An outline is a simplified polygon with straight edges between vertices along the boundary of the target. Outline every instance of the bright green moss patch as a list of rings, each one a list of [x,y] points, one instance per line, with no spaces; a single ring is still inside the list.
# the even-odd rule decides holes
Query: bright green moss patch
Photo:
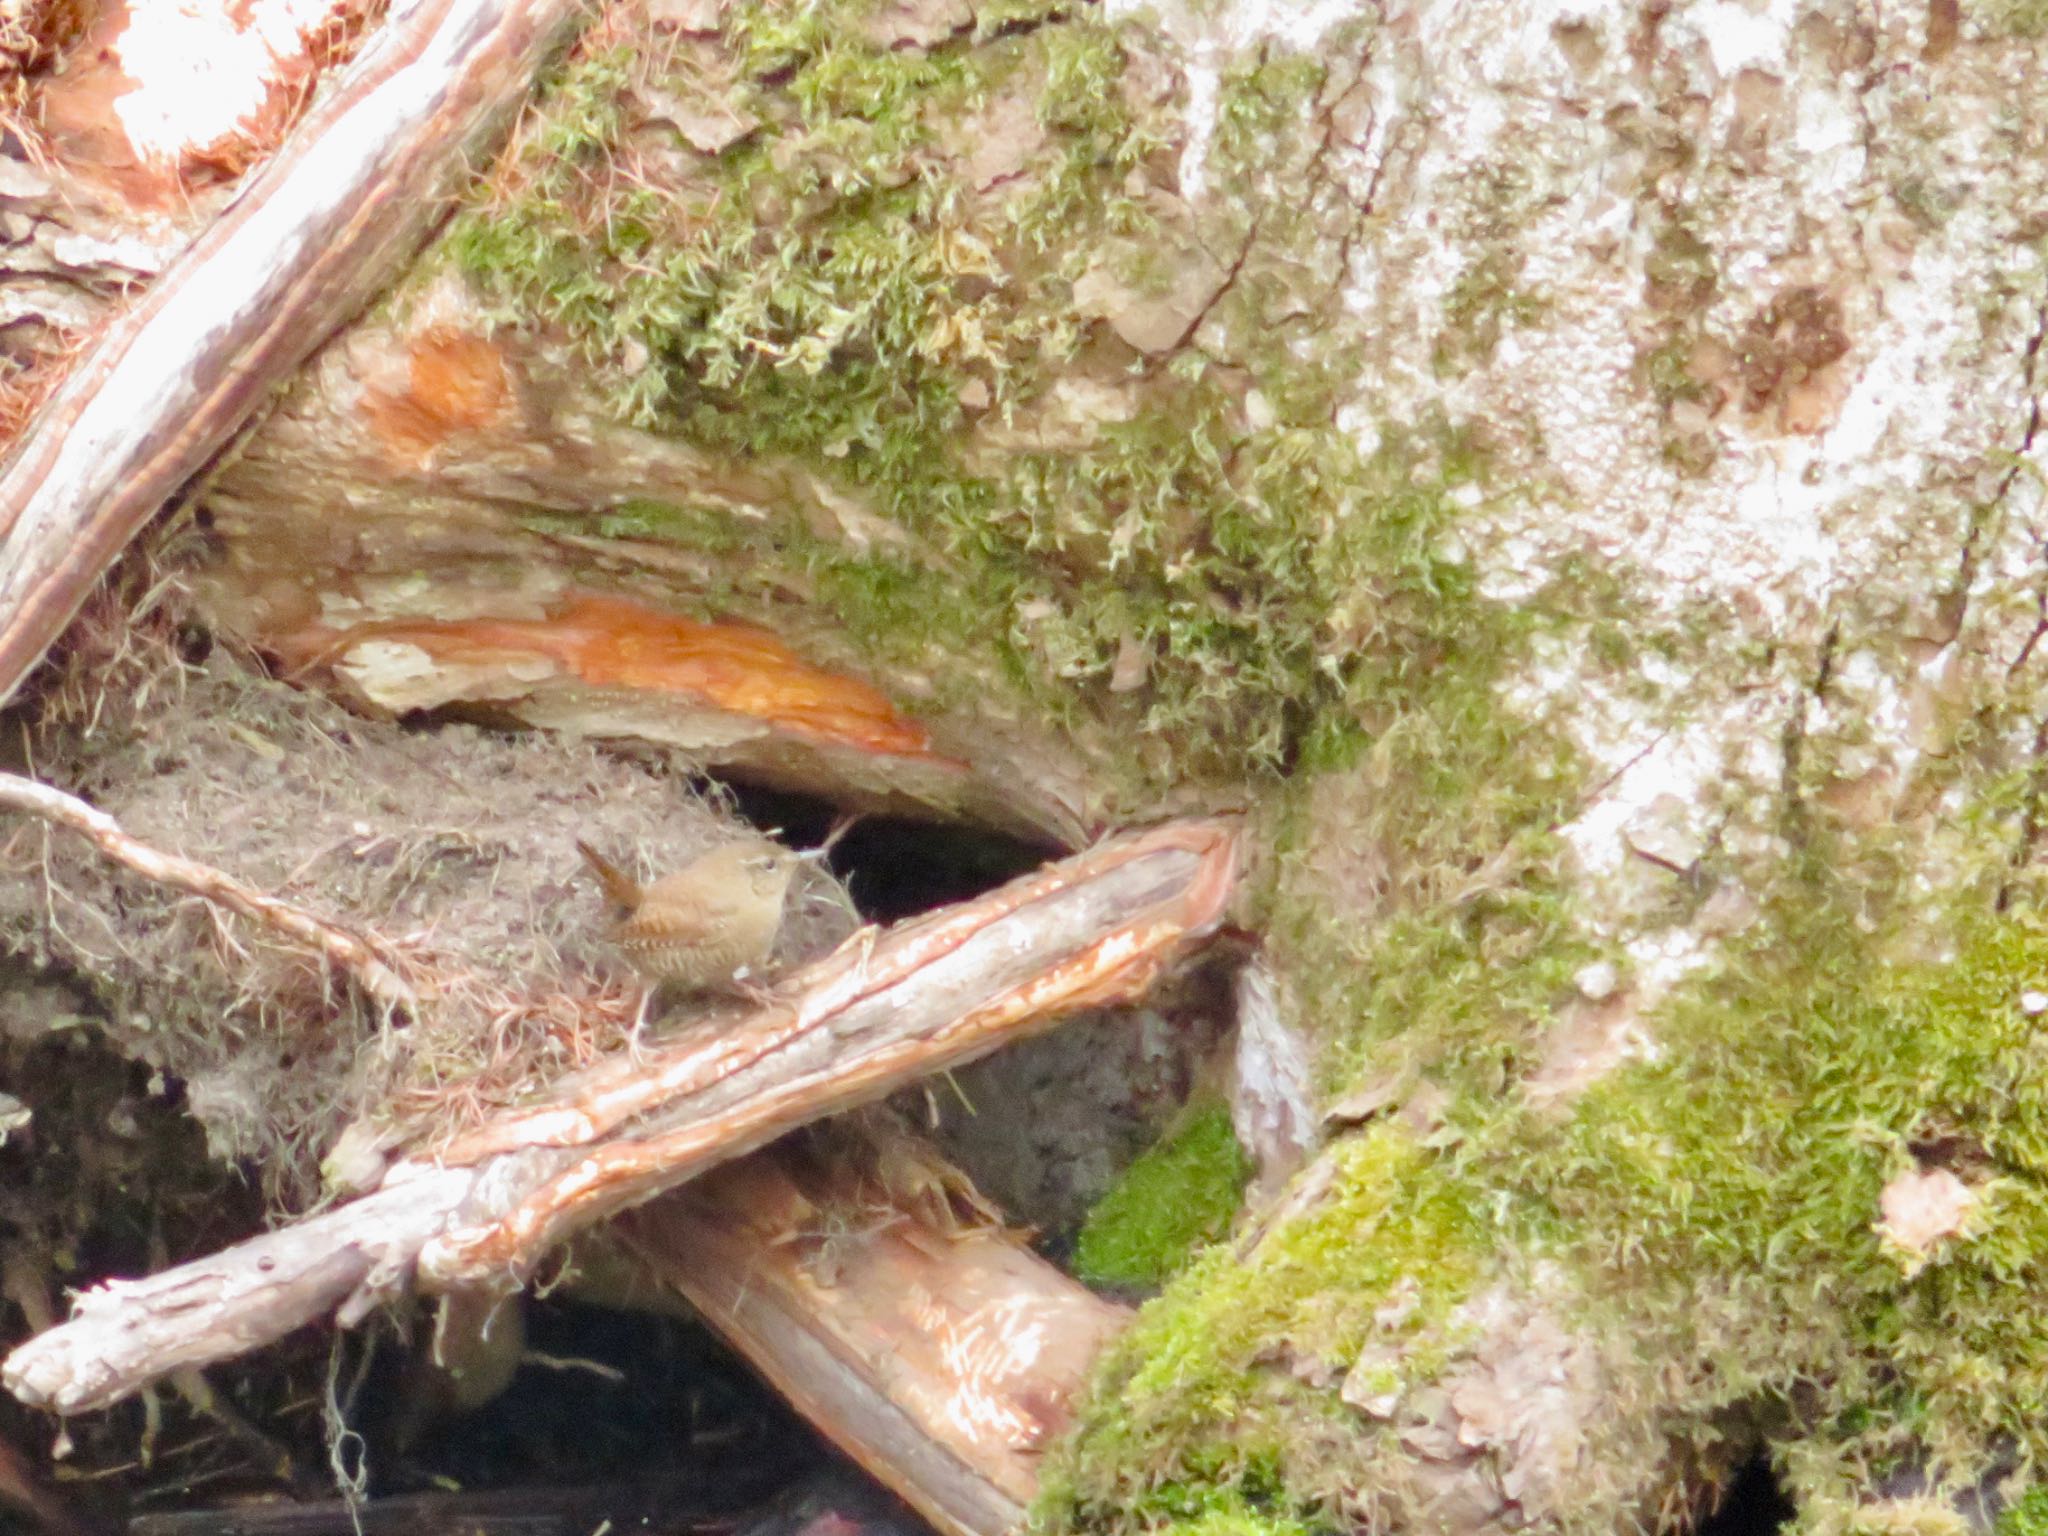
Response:
[[[1236,1500],[1230,1500],[1220,1507],[1205,1510],[1197,1515],[1177,1521],[1162,1529],[1174,1536],[1307,1536],[1312,1527],[1299,1520],[1255,1510]]]
[[[1433,1369],[1443,1356],[1445,1319],[1489,1266],[1488,1220],[1456,1187],[1432,1174],[1432,1158],[1397,1128],[1354,1137],[1336,1153],[1332,1187],[1307,1213],[1261,1236],[1246,1254],[1224,1244],[1202,1252],[1108,1353],[1077,1437],[1050,1478],[1042,1515],[1058,1527],[1138,1528],[1197,1515],[1218,1499],[1296,1520],[1333,1505],[1343,1487],[1357,1486],[1374,1432],[1330,1390],[1371,1345],[1387,1349],[1386,1379],[1369,1383],[1375,1392]]]
[[[1218,1105],[1194,1115],[1179,1132],[1141,1156],[1093,1209],[1078,1239],[1077,1269],[1091,1283],[1124,1286],[1158,1285],[1180,1267],[1196,1247],[1223,1236],[1238,1208],[1251,1165],[1235,1137],[1227,1107]]]
[[[1996,1525],[1996,1536],[2048,1536],[2048,1488],[2037,1484],[2031,1487],[2002,1513]]]
[[[1972,1476],[2002,1442],[2048,1456],[2048,1318],[2013,1302],[2048,1278],[2048,1041],[2019,998],[2048,978],[2048,925],[2033,911],[2004,914],[1908,912],[1822,872],[1780,891],[1754,943],[1737,943],[1708,977],[1682,990],[1658,1019],[1659,1056],[1598,1084],[1561,1131],[1528,1132],[1520,1154],[1502,1164],[1517,1187],[1539,1197],[1540,1228],[1573,1254],[1594,1306],[1656,1358],[1700,1360],[1708,1373],[1676,1403],[1703,1432],[1716,1407],[1771,1395],[1799,1408],[1803,1434],[1831,1448],[1838,1495],[1866,1488],[1916,1442],[1938,1471]],[[1975,1191],[1976,1203],[1961,1231],[1911,1252],[1876,1230],[1888,1184],[1944,1170]]]
[[[1329,1154],[1334,1180],[1312,1209],[1259,1239],[1199,1255],[1113,1352],[1046,1513],[1064,1528],[1131,1530],[1185,1517],[1191,1490],[1219,1491],[1290,1519],[1346,1519],[1381,1497],[1399,1503],[1405,1457],[1386,1422],[1346,1403],[1398,1400],[1459,1355],[1455,1307],[1493,1281],[1556,1265],[1568,1325],[1618,1348],[1588,1445],[1642,1423],[1707,1455],[1742,1421],[1781,1438],[1788,1478],[1816,1530],[1845,1528],[1829,1510],[1889,1529],[1934,1529],[1935,1503],[1868,1504],[1885,1477],[1911,1464],[1934,1481],[1977,1479],[1994,1460],[2048,1458],[2048,1319],[2020,1301],[2048,1282],[2048,1034],[2020,998],[2048,988],[2048,924],[2034,911],[1927,910],[1834,871],[1872,868],[1841,847],[1774,889],[1764,918],[1701,977],[1680,987],[1648,1025],[1659,1052],[1600,1080],[1563,1117],[1522,1107],[1514,1007],[1553,1011],[1573,947],[1551,927],[1540,891],[1504,903],[1442,948],[1404,954],[1382,972],[1397,1008],[1431,1031],[1435,1053],[1410,1062],[1410,1084],[1450,1076],[1460,1085],[1434,1137],[1377,1121]],[[1954,1176],[1976,1201],[1957,1231],[1902,1245],[1877,1230],[1888,1186],[1937,1172]],[[1582,1495],[1542,1517],[1546,1528],[1609,1531],[1645,1493],[1648,1468],[1602,1470],[1594,1453]],[[1435,965],[1472,1017],[1447,1016],[1421,975]],[[1492,990],[1479,954],[1507,942]],[[1491,1049],[1503,1055],[1492,1095],[1479,1077]]]

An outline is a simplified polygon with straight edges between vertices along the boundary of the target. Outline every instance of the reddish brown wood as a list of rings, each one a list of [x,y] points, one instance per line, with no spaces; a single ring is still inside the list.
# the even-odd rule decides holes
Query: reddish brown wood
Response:
[[[1104,1344],[1128,1323],[1128,1311],[1095,1296],[1000,1230],[940,1231],[866,1187],[844,1162],[820,1163],[778,1149],[727,1166],[676,1195],[634,1212],[623,1227],[627,1241],[815,1425],[947,1536],[1000,1536],[1016,1528],[1036,1492],[1041,1451],[1067,1423],[1067,1407]]]
[[[869,931],[790,979],[775,998],[748,1014],[694,1030],[673,1045],[630,1052],[552,1088],[538,1107],[506,1114],[479,1133],[391,1166],[374,1193],[237,1247],[143,1280],[115,1282],[81,1295],[73,1319],[28,1341],[0,1366],[0,1382],[24,1401],[70,1413],[110,1404],[176,1366],[205,1364],[259,1347],[337,1307],[345,1325],[416,1281],[427,1290],[520,1284],[553,1246],[580,1228],[652,1197],[814,1119],[876,1099],[922,1076],[977,1057],[1080,1008],[1137,997],[1171,958],[1220,922],[1234,888],[1238,834],[1229,822],[1176,822],[1112,840],[977,899],[880,933]]]
[[[371,297],[418,245],[477,156],[526,94],[534,74],[581,12],[574,0],[421,0],[392,18],[229,209],[84,356],[29,429],[24,449],[0,479],[0,699],[11,696],[127,541],[241,426],[274,386]]]

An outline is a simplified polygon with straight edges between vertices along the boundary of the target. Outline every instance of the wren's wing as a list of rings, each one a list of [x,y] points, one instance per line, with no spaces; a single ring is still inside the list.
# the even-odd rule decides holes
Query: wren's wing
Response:
[[[617,927],[619,939],[634,939],[682,946],[701,945],[714,948],[731,933],[739,914],[730,882],[704,880],[695,868],[664,878],[643,889],[638,909]]]
[[[672,944],[700,944],[714,940],[731,924],[731,905],[719,899],[719,892],[702,889],[663,890],[671,881],[655,881],[641,896],[639,910],[617,927],[620,938],[656,938]]]

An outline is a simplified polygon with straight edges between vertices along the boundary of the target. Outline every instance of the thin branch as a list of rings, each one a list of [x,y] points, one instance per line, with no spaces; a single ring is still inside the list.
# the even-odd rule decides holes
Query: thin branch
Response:
[[[338,326],[354,316],[414,254],[529,94],[533,77],[585,14],[578,0],[420,0],[394,9],[276,154],[251,176],[229,208],[81,353],[0,475],[0,699],[12,695],[126,544]]]
[[[519,1285],[563,1238],[816,1119],[880,1099],[900,1087],[1042,1030],[1072,1011],[1136,998],[1172,959],[1218,926],[1236,889],[1238,848],[1234,821],[1173,822],[1111,839],[976,899],[856,939],[781,982],[765,1002],[739,1015],[719,1014],[649,1049],[624,1049],[459,1139],[387,1164],[373,1192],[226,1250],[137,1281],[110,1281],[79,1296],[72,1320],[21,1345],[0,1366],[0,1384],[30,1405],[75,1413],[113,1403],[169,1370],[241,1355],[331,1311],[345,1327],[413,1284],[426,1291]]]
[[[353,976],[369,997],[393,1006],[411,1008],[418,1002],[413,991],[367,939],[268,894],[218,868],[150,847],[127,833],[113,817],[77,797],[22,776],[0,773],[0,807],[21,811],[76,832],[90,840],[103,855],[155,883],[185,891],[311,947]]]

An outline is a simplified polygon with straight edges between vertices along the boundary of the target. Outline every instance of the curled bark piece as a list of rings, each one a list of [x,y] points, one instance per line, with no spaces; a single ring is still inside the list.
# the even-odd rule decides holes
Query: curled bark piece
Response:
[[[222,218],[171,266],[78,364],[39,418],[23,452],[0,478],[0,699],[10,695],[74,613],[101,572],[143,525],[234,433],[280,380],[362,305],[416,248],[474,154],[525,94],[532,75],[579,14],[574,0],[426,0],[398,11]]]
[[[504,669],[503,689],[532,691],[538,662],[583,686],[685,696],[734,715],[754,718],[816,739],[880,754],[933,757],[927,732],[897,711],[887,698],[864,683],[806,663],[774,634],[748,625],[701,623],[623,598],[583,593],[540,619],[383,620],[331,635],[323,625],[281,647],[286,655],[309,652],[307,660],[339,659],[375,645],[408,649],[466,676],[465,697],[487,696],[478,680],[496,666]]]
[[[434,1156],[394,1165],[372,1195],[146,1281],[116,1282],[82,1296],[74,1319],[24,1344],[0,1366],[0,1382],[28,1403],[71,1413],[109,1404],[175,1366],[220,1360],[265,1343],[339,1305],[344,1324],[415,1280],[428,1289],[518,1283],[561,1238],[819,1117],[883,1096],[915,1078],[984,1054],[1077,1008],[1135,997],[1176,953],[1219,923],[1236,881],[1237,828],[1224,821],[1177,822],[1111,840],[983,897],[854,941],[792,978],[769,1005],[636,1058],[626,1054],[556,1086],[541,1107],[506,1114]]]
[[[212,578],[214,621],[278,657],[296,675],[327,671],[338,691],[365,712],[395,715],[454,706],[478,707],[555,733],[658,741],[741,776],[889,814],[956,816],[1071,848],[1085,840],[1082,819],[1039,777],[1008,772],[999,756],[957,739],[943,744],[880,689],[845,668],[820,665],[779,634],[752,622],[702,622],[653,604],[571,583],[537,606],[533,591],[487,593],[461,585],[462,617],[368,616],[343,626],[327,615],[273,628],[254,621],[269,606],[236,584],[230,571]],[[343,574],[323,567],[309,574],[316,589],[347,586]],[[529,562],[534,556],[514,541],[502,544],[508,559]],[[465,540],[512,539],[477,528]]]
[[[110,859],[155,882],[185,890],[313,948],[354,977],[368,995],[390,1005],[410,1007],[417,1002],[412,989],[368,939],[270,895],[210,865],[153,848],[126,833],[115,819],[73,795],[20,776],[0,773],[0,806],[21,810],[85,836]]]

